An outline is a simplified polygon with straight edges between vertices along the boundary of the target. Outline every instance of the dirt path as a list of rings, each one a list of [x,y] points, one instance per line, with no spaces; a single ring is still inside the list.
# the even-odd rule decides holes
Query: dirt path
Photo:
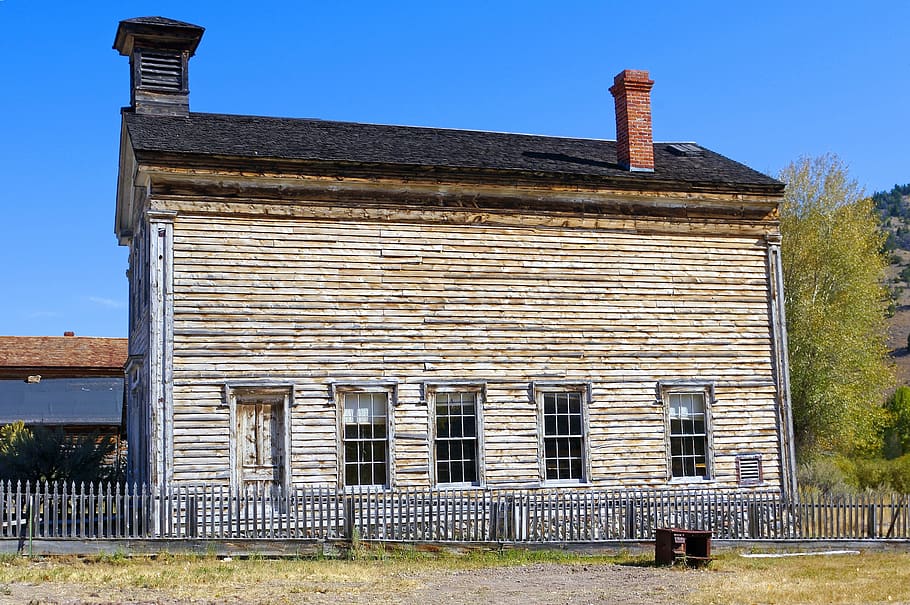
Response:
[[[451,605],[469,603],[512,605],[553,604],[582,605],[597,603],[636,605],[677,604],[700,583],[700,572],[601,564],[560,564],[539,563],[529,565],[453,571],[424,571],[393,573],[387,586],[332,578],[299,586],[279,579],[250,586],[220,586],[209,595],[180,596],[180,590],[129,588],[109,590],[88,587],[80,584],[48,581],[38,584],[11,583],[0,586],[0,603],[43,605],[94,605],[120,603],[151,605],[256,605],[290,603],[317,603],[331,605],[362,603],[391,603],[403,605]]]

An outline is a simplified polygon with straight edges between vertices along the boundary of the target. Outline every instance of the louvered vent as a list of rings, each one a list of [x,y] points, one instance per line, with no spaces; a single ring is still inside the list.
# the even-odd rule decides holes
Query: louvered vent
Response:
[[[702,155],[702,150],[698,145],[691,143],[675,143],[667,146],[668,151],[674,155],[688,157],[698,156]]]
[[[759,485],[763,482],[762,459],[760,454],[737,455],[736,462],[738,484],[741,486],[750,486]]]
[[[140,63],[139,72],[140,80],[139,87],[156,91],[180,93],[183,89],[183,55],[177,54],[143,50],[140,55]]]

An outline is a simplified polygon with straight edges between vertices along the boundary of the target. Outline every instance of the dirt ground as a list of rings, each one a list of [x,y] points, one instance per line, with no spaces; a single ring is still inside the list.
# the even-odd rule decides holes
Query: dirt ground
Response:
[[[252,586],[221,586],[209,597],[181,597],[177,589],[132,587],[101,590],[70,582],[12,583],[0,585],[0,603],[37,605],[128,604],[203,605],[250,605],[292,603],[348,604],[371,603],[451,605],[469,603],[484,603],[508,605],[555,604],[584,605],[598,603],[637,605],[658,605],[685,602],[684,595],[696,589],[705,572],[605,564],[571,564],[535,563],[527,565],[461,570],[427,570],[394,572],[388,583],[359,582],[328,577],[303,585],[290,583],[278,578]]]

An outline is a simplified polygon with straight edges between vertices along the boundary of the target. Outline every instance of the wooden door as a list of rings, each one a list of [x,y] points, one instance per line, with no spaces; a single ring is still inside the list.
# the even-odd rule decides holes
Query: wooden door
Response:
[[[264,488],[284,484],[284,434],[283,407],[280,401],[264,399],[239,400],[237,407],[237,449],[238,475],[241,489],[251,485],[257,485]]]

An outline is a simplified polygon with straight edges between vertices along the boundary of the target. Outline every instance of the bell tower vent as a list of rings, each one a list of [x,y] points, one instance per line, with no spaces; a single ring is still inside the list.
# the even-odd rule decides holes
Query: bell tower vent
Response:
[[[139,50],[137,54],[139,61],[139,77],[138,88],[166,92],[179,93],[186,90],[185,65],[180,55],[150,50]]]
[[[113,46],[122,55],[130,57],[131,71],[131,107],[135,112],[170,115],[188,115],[189,106],[188,64],[200,41],[204,31],[202,27],[161,17],[141,17],[120,22]]]

